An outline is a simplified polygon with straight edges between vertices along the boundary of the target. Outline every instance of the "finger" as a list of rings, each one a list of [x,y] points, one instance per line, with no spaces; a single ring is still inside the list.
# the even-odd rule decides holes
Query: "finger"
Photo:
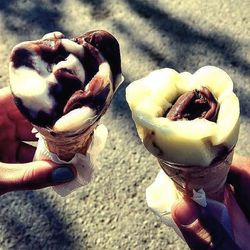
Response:
[[[52,162],[44,161],[35,161],[30,163],[20,164],[10,164],[0,163],[0,194],[3,194],[7,192],[21,190],[30,190],[43,188],[45,187],[57,185],[63,183],[68,182],[74,179],[76,172],[73,166],[69,165],[62,165],[64,166],[56,165]]]
[[[206,249],[208,245],[207,239],[206,239],[208,236],[205,232],[200,225],[197,220],[200,215],[200,210],[198,206],[193,202],[189,202],[183,201],[173,206],[172,211],[171,210],[173,220],[174,220],[177,225],[182,233],[183,236],[190,249]]]
[[[33,146],[23,142],[21,142],[20,141],[19,146],[17,150],[17,162],[23,163],[30,162],[32,161],[36,150],[37,149]]]
[[[233,186],[235,194],[235,197],[241,208],[249,220],[250,220],[250,193],[245,190],[249,190],[250,186],[250,159],[245,157],[235,155],[233,162],[228,175],[227,182]]]
[[[16,107],[14,108],[12,108],[7,114],[8,117],[15,126],[16,130],[16,136],[19,140],[24,141],[35,141],[38,139],[35,137],[35,133],[32,133],[33,126],[32,125],[20,112]]]
[[[245,157],[235,154],[233,160],[230,170],[228,178],[228,181],[230,184],[237,185],[241,182],[241,177],[244,176],[249,176],[250,179],[250,158]]]
[[[242,248],[240,249],[247,249],[249,246],[248,241],[249,243],[250,233],[250,226],[246,217],[237,203],[237,202],[230,187],[225,188],[225,198],[224,202],[228,209],[229,215],[230,215],[234,233],[236,243]]]
[[[15,121],[17,122],[16,129],[16,134],[17,138],[21,141],[37,141],[37,139],[35,135],[36,134],[32,132],[33,127],[29,121],[23,118],[23,119],[19,121]]]
[[[33,127],[32,126],[30,122],[23,116],[16,106],[12,95],[9,87],[5,87],[0,90],[0,97],[2,102],[1,103],[5,108],[5,114],[6,112],[8,118],[16,125],[16,134],[18,139],[26,141],[33,141],[38,139],[33,135],[35,134],[31,132]]]
[[[177,225],[181,231],[187,243],[192,250],[207,249],[216,249],[225,250],[229,249],[234,250],[239,250],[239,248],[234,242],[219,222],[205,209],[201,207],[192,201],[184,201],[184,200],[176,204],[172,209],[172,216]]]

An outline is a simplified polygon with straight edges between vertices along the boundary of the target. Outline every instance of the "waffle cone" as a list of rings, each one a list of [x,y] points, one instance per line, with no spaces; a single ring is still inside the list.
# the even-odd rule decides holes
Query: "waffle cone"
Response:
[[[75,134],[63,133],[58,133],[53,131],[53,130],[40,127],[34,126],[38,131],[44,138],[48,148],[50,152],[56,154],[60,159],[65,161],[69,161],[73,158],[76,153],[80,153],[86,155],[87,151],[92,140],[93,132],[94,134],[94,130],[97,126],[98,124],[97,122],[85,130]]]
[[[188,166],[169,163],[163,160],[158,158],[158,161],[161,167],[164,171],[173,181],[177,190],[184,196],[193,197],[193,190],[198,190],[202,188],[205,192],[207,198],[213,199],[222,202],[224,198],[224,191],[227,175],[229,171],[233,156],[233,150],[232,150],[219,161],[214,163],[207,167],[193,166]]]

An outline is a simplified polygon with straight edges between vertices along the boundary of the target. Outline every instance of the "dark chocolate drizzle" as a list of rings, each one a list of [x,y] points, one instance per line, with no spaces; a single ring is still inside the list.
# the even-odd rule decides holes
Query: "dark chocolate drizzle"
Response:
[[[61,61],[65,60],[69,54],[65,49],[61,42],[61,39],[59,39],[55,37],[54,40],[42,40],[37,42],[36,45],[38,46],[37,53],[39,53],[40,54],[42,59],[49,64],[56,64]]]
[[[64,112],[65,114],[69,112],[74,109],[84,106],[89,106],[87,107],[93,108],[98,111],[101,111],[103,106],[104,106],[108,95],[110,90],[110,88],[108,85],[98,93],[94,95],[90,92],[86,92],[82,90],[80,90],[76,91],[64,108]]]
[[[121,62],[119,44],[115,38],[108,32],[100,30],[96,30],[87,33],[81,36],[71,39],[69,39],[84,47],[84,54],[83,58],[78,58],[81,62],[85,71],[85,81],[83,82],[72,72],[65,68],[57,70],[54,74],[59,84],[52,84],[49,90],[49,95],[53,96],[57,104],[49,114],[43,111],[35,111],[30,107],[25,107],[20,98],[15,97],[16,103],[22,113],[35,125],[46,127],[50,127],[63,115],[69,112],[73,109],[84,106],[88,106],[95,109],[96,113],[100,113],[104,109],[108,95],[111,89],[116,89],[115,82],[118,75],[121,74]],[[40,73],[32,59],[32,55],[39,55],[48,65],[48,71],[50,71],[50,65],[55,64],[66,59],[69,54],[62,45],[61,38],[53,37],[55,38],[28,42],[18,47],[12,53],[10,59],[16,69],[22,66],[25,66],[35,70]],[[103,79],[94,76],[99,71],[99,65],[106,59],[110,65],[113,78],[113,86],[108,86],[103,89],[98,89],[102,84]],[[88,90],[85,89],[86,84],[90,84]]]
[[[101,52],[101,53],[108,62],[110,64],[111,70],[113,74],[113,82],[115,83],[118,75],[121,74],[121,61],[119,44],[115,37],[111,35],[107,32],[102,30],[97,30],[95,31],[91,31],[86,33],[82,36],[75,38],[75,42],[76,40],[81,45],[83,40],[84,41],[91,45]],[[115,85],[114,88],[116,87]]]
[[[198,118],[204,118],[211,121],[216,121],[219,107],[217,100],[215,98],[208,88],[204,87],[203,86],[201,90],[195,90],[187,92],[180,96],[175,102],[167,114],[166,117],[174,121],[184,119],[188,120],[192,120]]]
[[[13,66],[16,68],[20,67],[21,66],[25,66],[34,69],[32,57],[31,58],[32,54],[28,49],[24,48],[20,48],[18,51],[17,49],[15,53],[11,55],[11,61],[13,62]]]
[[[22,113],[27,119],[35,124],[34,122],[35,122],[40,125],[38,126],[44,127],[48,127],[52,126],[55,122],[56,120],[49,114],[41,110],[37,112],[38,111],[33,110],[31,106],[28,110],[25,106],[24,107],[22,100],[19,98],[14,96],[14,98],[16,105]],[[54,114],[58,111],[54,110],[53,111]],[[56,118],[56,115],[55,116]]]

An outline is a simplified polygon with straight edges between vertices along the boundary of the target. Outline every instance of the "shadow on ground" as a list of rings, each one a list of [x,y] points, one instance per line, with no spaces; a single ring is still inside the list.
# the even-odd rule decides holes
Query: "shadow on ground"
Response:
[[[97,20],[102,20],[107,18],[111,15],[112,15],[111,11],[109,9],[107,4],[105,0],[78,0],[84,5],[88,5],[91,9],[91,16]]]
[[[3,16],[4,24],[7,29],[17,36],[27,35],[28,37],[32,30],[35,30],[42,34],[56,30],[64,31],[63,27],[59,26],[59,21],[61,17],[61,14],[59,10],[60,5],[62,2],[62,0],[48,0],[46,4],[42,0],[34,1],[28,0],[29,4],[23,4],[23,1],[5,0],[0,0],[0,11]]]
[[[65,220],[66,216],[57,212],[56,209],[56,204],[48,200],[42,193],[30,191],[31,192],[20,192],[14,193],[1,197],[0,206],[2,211],[0,219],[1,227],[6,239],[8,239],[8,245],[16,249],[21,246],[26,246],[26,250],[41,249],[51,249],[52,246],[55,249],[82,249],[84,248],[77,243],[80,243],[71,237],[77,232],[72,233],[66,224]],[[8,205],[14,203],[9,209]]]
[[[155,29],[159,31],[162,37],[157,37],[154,39],[163,39],[167,36],[170,40],[170,50],[174,50],[175,60],[168,60],[168,55],[163,53],[152,44],[150,45],[142,40],[138,40],[132,28],[126,25],[124,22],[118,20],[113,24],[119,32],[126,35],[127,39],[139,50],[140,50],[144,57],[148,58],[154,61],[157,68],[169,67],[177,70],[177,71],[192,70],[197,70],[197,61],[191,58],[194,53],[201,45],[205,50],[207,54],[212,53],[216,54],[217,64],[219,61],[221,65],[214,65],[216,66],[233,69],[239,72],[246,77],[250,77],[250,65],[244,58],[239,55],[240,44],[227,35],[214,32],[199,31],[181,20],[172,16],[155,5],[146,1],[134,0],[126,0],[132,11],[133,11],[144,20],[145,24],[149,24],[153,25]],[[250,117],[250,103],[247,98],[249,94],[244,91],[237,91],[237,89],[241,90],[240,83],[235,82],[235,88],[241,102],[241,115]],[[129,111],[124,99],[114,98],[115,106],[123,112]],[[125,76],[126,80],[123,86],[119,92],[120,93],[119,97],[124,96],[124,89],[131,81],[132,76],[126,75],[125,71]]]
[[[214,32],[202,32],[197,30],[181,20],[172,16],[168,13],[162,10],[154,4],[145,1],[135,0],[125,0],[130,6],[132,11],[134,11],[145,20],[145,21],[154,25],[155,29],[159,30],[162,34],[169,37],[173,40],[173,44],[178,44],[177,49],[178,47],[175,65],[177,61],[178,64],[174,66],[176,66],[178,70],[182,69],[183,65],[187,65],[190,63],[189,58],[187,52],[191,52],[195,47],[196,45],[200,44],[205,47],[208,52],[212,51],[217,53],[219,57],[223,60],[224,65],[227,66],[235,67],[238,71],[247,76],[250,76],[250,64],[243,58],[236,53],[238,53],[237,49],[240,45],[238,43],[227,35]],[[138,47],[145,51],[145,47],[139,43]]]

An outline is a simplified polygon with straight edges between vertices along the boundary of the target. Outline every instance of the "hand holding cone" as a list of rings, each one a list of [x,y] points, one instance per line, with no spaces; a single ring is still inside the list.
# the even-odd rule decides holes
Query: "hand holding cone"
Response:
[[[132,115],[136,125],[138,133],[145,146],[153,155],[157,157],[162,168],[172,179],[175,183],[178,190],[185,194],[192,196],[192,189],[196,190],[203,188],[209,197],[221,200],[221,188],[223,188],[232,158],[233,150],[238,138],[239,128],[239,118],[240,112],[238,99],[233,92],[233,83],[229,76],[221,69],[211,66],[207,66],[196,71],[193,75],[187,72],[179,73],[172,69],[164,69],[153,71],[147,76],[130,84],[126,90],[126,97],[132,112]]]
[[[114,93],[121,82],[123,78],[121,72],[121,63],[119,45],[117,41],[112,35],[105,31],[98,30],[86,33],[76,38],[68,39],[60,32],[55,32],[45,35],[41,40],[24,42],[17,45],[13,48],[10,59],[10,81],[11,89],[17,105],[20,110],[44,137],[51,152],[57,154],[60,159],[69,161],[76,153],[86,154],[87,149],[92,139],[93,132],[97,125],[99,120],[108,108]]]

